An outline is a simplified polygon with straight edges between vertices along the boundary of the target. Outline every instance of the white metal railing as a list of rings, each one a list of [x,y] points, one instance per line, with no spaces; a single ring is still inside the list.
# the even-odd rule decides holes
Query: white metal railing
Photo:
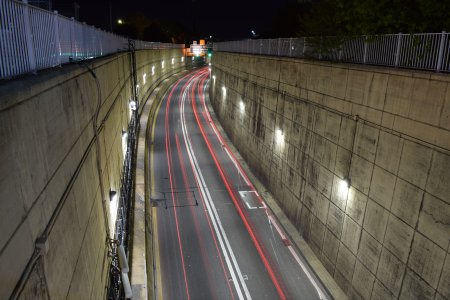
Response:
[[[75,60],[93,58],[128,50],[128,39],[79,22],[50,11],[45,10],[14,0],[0,0],[0,79],[8,78],[22,74],[60,65]],[[153,42],[135,41],[135,49],[154,49],[185,48],[182,44],[159,43]]]
[[[213,47],[214,51],[221,51],[254,54],[303,58],[308,58],[366,64],[429,70],[445,72],[450,72],[450,42],[449,33],[443,32],[442,33],[398,34],[392,34],[354,37],[315,37],[245,40],[215,43]]]

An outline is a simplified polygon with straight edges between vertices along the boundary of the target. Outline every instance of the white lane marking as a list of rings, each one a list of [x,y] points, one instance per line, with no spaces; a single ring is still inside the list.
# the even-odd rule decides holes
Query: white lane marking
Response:
[[[260,208],[264,208],[264,206],[259,206],[261,207],[255,206],[251,206],[248,201],[246,195],[246,193],[255,193],[256,195],[255,191],[239,191],[239,193],[242,199],[248,208],[249,209],[251,210]]]
[[[294,249],[291,244],[288,248],[291,253],[298,264],[302,269],[316,290],[318,294],[320,299],[326,300],[327,298],[324,293],[319,286],[314,278],[299,257]],[[266,214],[268,218],[269,226],[273,224],[281,238],[285,241],[286,237],[281,230],[278,225],[276,221],[269,215],[268,208],[265,203],[265,202],[255,189],[254,193],[255,192],[260,200],[263,206],[266,210]],[[203,103],[204,109],[210,121],[209,123],[221,144],[227,149],[222,141],[221,137],[213,125],[212,119],[211,119],[209,111],[206,106],[206,101],[202,101]],[[240,172],[240,169],[236,160],[231,154],[227,152],[229,157],[236,169]],[[249,186],[254,188],[252,184],[248,183],[246,176],[242,176],[245,180]],[[205,95],[206,87],[208,85],[205,85],[203,95]]]
[[[288,249],[302,269],[307,276],[310,281],[311,282],[318,293],[320,299],[327,299],[325,295],[317,284],[315,280],[301,260],[292,246],[293,245],[291,245],[287,246]],[[272,216],[268,216],[269,220],[284,241],[286,237],[280,228],[278,224],[274,221]]]
[[[251,185],[250,184],[247,178],[244,176],[243,175],[240,169],[238,168],[237,167],[237,171],[240,176],[241,177],[243,178],[247,186]],[[224,149],[231,161],[233,161],[231,154],[230,155],[229,150],[225,147]],[[214,130],[215,132],[215,129]]]
[[[235,257],[226,234],[224,230],[215,206],[213,202],[208,188],[205,188],[206,184],[190,141],[185,119],[184,107],[186,99],[186,92],[189,88],[183,93],[181,109],[182,127],[183,136],[186,146],[189,158],[191,163],[194,167],[194,174],[200,181],[199,187],[205,201],[208,213],[213,224],[214,229],[218,238],[220,246],[224,255],[227,265],[233,279],[233,283],[240,299],[245,299],[239,286],[239,280],[248,300],[252,299],[244,280],[238,264]],[[236,270],[238,281],[233,266]],[[230,262],[230,256],[232,262]]]

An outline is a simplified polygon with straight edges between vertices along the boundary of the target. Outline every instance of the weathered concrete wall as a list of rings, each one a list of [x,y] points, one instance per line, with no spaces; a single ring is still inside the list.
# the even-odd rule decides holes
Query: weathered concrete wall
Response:
[[[35,251],[35,240],[47,231],[49,252],[39,257],[24,287],[21,297],[27,299],[45,298],[58,299],[105,299],[109,263],[106,227],[114,227],[109,223],[109,190],[119,191],[123,159],[122,142],[122,130],[126,130],[130,119],[129,102],[131,98],[130,55],[125,53],[87,63],[98,79],[101,95],[101,108],[97,123],[99,130],[100,156],[96,155],[93,121],[98,99],[97,83],[86,68],[80,65],[65,66],[58,70],[50,70],[37,75],[2,84],[0,88],[0,205],[0,299],[8,299]],[[137,78],[140,86],[139,93],[142,98],[154,82],[183,68],[181,50],[152,50],[136,52]],[[100,160],[105,199],[101,198],[100,187],[97,169],[97,159]],[[53,214],[54,226],[48,225]],[[106,212],[103,208],[102,200],[106,201]],[[62,209],[55,215],[58,205]],[[151,66],[155,66],[153,76]]]
[[[212,104],[224,128],[245,159],[274,195],[284,210],[329,272],[340,286],[351,298],[374,299],[450,299],[450,248],[450,76],[430,73],[259,56],[253,56],[218,52],[213,56],[211,91]],[[344,178],[349,178],[351,185],[349,190],[342,183]]]

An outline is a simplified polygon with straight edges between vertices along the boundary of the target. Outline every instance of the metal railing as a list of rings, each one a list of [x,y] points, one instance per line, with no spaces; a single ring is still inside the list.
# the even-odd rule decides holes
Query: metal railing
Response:
[[[26,3],[13,0],[0,0],[0,79],[8,78],[22,74],[57,66],[75,60],[88,59],[128,50],[128,39],[99,29],[60,15],[56,12],[52,12],[35,7]],[[155,49],[184,48],[183,44],[177,44],[135,41],[136,49]]]
[[[450,42],[449,33],[443,32],[442,33],[398,34],[392,34],[354,37],[313,37],[245,40],[215,43],[212,50],[220,51],[301,58],[309,58],[334,61],[406,68],[450,72]]]
[[[112,300],[121,299],[125,299],[122,283],[121,270],[119,263],[118,250],[119,245],[124,245],[124,249],[127,255],[129,250],[130,215],[134,190],[134,162],[136,151],[136,135],[139,129],[139,125],[137,112],[134,110],[127,131],[127,149],[125,154],[121,181],[120,196],[117,209],[117,218],[115,224],[114,238],[115,242],[111,244],[111,256],[112,258],[110,267],[108,293],[107,299]]]

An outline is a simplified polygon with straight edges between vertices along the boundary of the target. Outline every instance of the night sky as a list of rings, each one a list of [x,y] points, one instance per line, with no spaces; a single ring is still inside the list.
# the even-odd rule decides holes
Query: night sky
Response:
[[[139,12],[153,19],[157,19],[181,23],[186,29],[200,37],[212,35],[217,39],[223,40],[228,39],[250,38],[252,29],[258,34],[266,30],[270,23],[274,14],[286,0],[232,0],[216,1],[194,0],[109,0],[76,0],[80,7],[80,20],[92,25],[109,30],[109,3],[111,3],[113,20],[123,18],[132,13]],[[54,5],[71,2],[67,0],[53,0]]]

